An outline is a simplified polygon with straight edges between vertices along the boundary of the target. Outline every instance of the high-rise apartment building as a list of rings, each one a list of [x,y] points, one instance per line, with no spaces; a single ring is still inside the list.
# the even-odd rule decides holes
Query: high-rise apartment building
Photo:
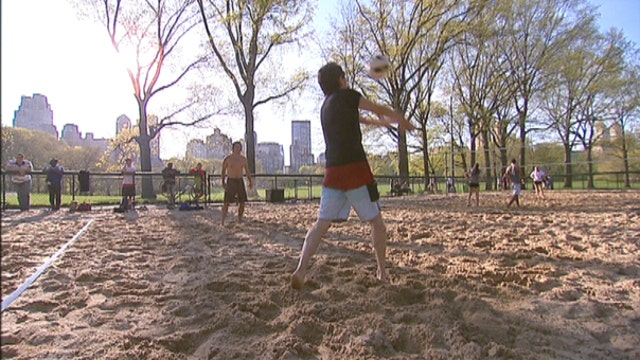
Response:
[[[14,112],[13,127],[20,128],[24,128],[49,134],[57,138],[58,138],[58,132],[56,128],[53,124],[53,113],[49,104],[46,96],[39,94],[33,94],[33,97],[25,96],[21,96],[21,103],[18,109]]]
[[[256,159],[262,162],[263,168],[263,172],[267,174],[273,174],[282,173],[284,169],[284,150],[282,145],[274,142],[266,142],[257,144],[256,151]]]
[[[292,140],[290,148],[290,171],[293,173],[297,173],[302,166],[307,166],[314,165],[314,160],[311,143],[311,122],[307,120],[294,120],[292,123]]]

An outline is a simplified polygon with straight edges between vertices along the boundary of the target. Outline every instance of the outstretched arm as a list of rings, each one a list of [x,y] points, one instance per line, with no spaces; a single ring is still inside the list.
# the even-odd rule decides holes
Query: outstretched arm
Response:
[[[384,124],[394,123],[398,124],[399,128],[404,130],[411,131],[415,129],[415,126],[405,119],[403,115],[386,106],[380,105],[373,102],[361,96],[359,103],[359,108],[365,110],[370,111],[376,114],[380,119],[380,123],[376,124],[382,126],[389,126]],[[361,116],[361,121],[363,119]]]
[[[371,117],[361,116],[360,117],[360,123],[370,125],[384,127],[388,127],[386,128],[392,127],[393,123],[392,123],[381,117],[379,119],[375,119]]]

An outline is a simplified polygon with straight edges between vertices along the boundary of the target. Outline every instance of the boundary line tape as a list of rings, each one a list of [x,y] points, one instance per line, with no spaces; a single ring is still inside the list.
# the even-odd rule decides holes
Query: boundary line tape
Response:
[[[23,284],[6,298],[2,301],[1,310],[0,312],[4,312],[28,287],[32,285],[39,276],[58,258],[66,251],[68,247],[72,245],[88,228],[92,223],[95,219],[90,219],[88,223],[72,238],[64,245],[53,255],[46,260],[44,264],[40,266],[32,276],[28,278],[26,282]]]

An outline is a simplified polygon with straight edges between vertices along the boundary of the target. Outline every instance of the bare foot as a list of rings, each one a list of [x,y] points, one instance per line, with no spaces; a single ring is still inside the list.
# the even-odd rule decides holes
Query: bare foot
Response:
[[[297,272],[294,272],[291,277],[291,286],[293,289],[300,290],[302,289],[305,281],[305,275]]]

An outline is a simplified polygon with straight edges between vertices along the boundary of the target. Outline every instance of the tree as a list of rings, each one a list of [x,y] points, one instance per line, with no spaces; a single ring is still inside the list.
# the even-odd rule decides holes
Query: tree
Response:
[[[78,146],[74,147],[64,147],[57,158],[61,160],[61,165],[63,165],[66,170],[86,170],[91,171],[97,169],[97,165],[103,155],[103,151],[100,147],[92,146],[83,147]]]
[[[498,168],[497,164],[491,164],[491,142],[492,138],[504,143],[513,130],[510,124],[509,104],[513,96],[513,82],[507,62],[500,50],[499,44],[502,40],[500,33],[493,24],[496,14],[496,9],[488,8],[474,23],[472,29],[464,34],[462,42],[452,51],[451,68],[453,91],[467,120],[470,141],[471,155],[471,165],[477,162],[476,157],[476,139],[481,140],[484,157],[487,190],[491,189],[494,183],[491,179],[491,168]],[[506,167],[506,150],[504,146],[499,150],[501,154],[502,168]],[[494,176],[498,174],[495,170]]]
[[[629,174],[630,170],[629,155],[630,146],[632,142],[630,134],[634,126],[640,124],[640,63],[634,61],[637,54],[633,54],[625,64],[625,68],[620,74],[619,78],[611,84],[612,86],[607,90],[611,103],[610,109],[612,114],[613,124],[612,129],[617,135],[611,143],[615,151],[615,155],[622,160],[624,173],[624,183],[626,188],[630,188],[631,184]]]
[[[593,22],[593,8],[586,6],[584,0],[502,0],[497,2],[500,12],[495,20],[501,28],[501,38],[499,44],[505,59],[515,82],[515,91],[513,99],[518,117],[518,122],[520,145],[520,166],[525,167],[525,160],[526,137],[529,131],[529,116],[532,110],[532,103],[536,95],[544,89],[545,83],[544,78],[548,67],[571,41],[572,37],[580,31],[581,24]]]
[[[114,139],[109,140],[109,145],[107,151],[104,152],[97,165],[102,170],[108,172],[121,172],[125,158],[131,158],[136,164],[140,158],[140,148],[134,144],[134,140],[138,135],[138,129],[125,127],[126,128],[121,129]]]
[[[545,92],[544,110],[549,114],[550,126],[559,134],[565,148],[565,187],[572,187],[571,154],[573,146],[579,142],[586,151],[589,176],[588,187],[593,187],[592,148],[601,135],[596,133],[596,128],[604,115],[602,109],[597,109],[601,101],[603,89],[609,79],[620,72],[623,51],[620,47],[621,37],[617,36],[606,38],[598,33],[593,22],[586,22],[581,28],[581,33],[563,53],[564,57],[557,60],[556,67],[558,69],[555,86]]]
[[[265,0],[257,1],[235,0],[198,0],[199,10],[213,55],[231,83],[244,112],[246,152],[250,171],[255,174],[254,110],[259,106],[284,98],[288,99],[303,88],[310,76],[306,70],[298,70],[288,76],[282,68],[276,68],[275,62],[281,62],[285,50],[290,50],[292,46],[306,37],[305,28],[311,22],[312,6],[308,1],[288,0]],[[276,61],[275,56],[281,56]]]
[[[34,131],[22,128],[2,127],[2,166],[5,166],[9,160],[14,159],[18,153],[24,154],[26,159],[32,162],[35,171],[41,170],[45,165],[49,163],[50,159],[59,157],[68,146],[65,142],[61,142],[55,137],[38,131]]]
[[[341,12],[342,17],[337,31],[332,31],[329,46],[325,51],[335,60],[344,65],[350,75],[354,77],[354,83],[367,97],[380,100],[413,121],[417,121],[424,164],[428,166],[428,147],[426,141],[427,122],[429,118],[431,101],[436,88],[436,79],[442,66],[444,55],[455,43],[455,39],[467,29],[467,21],[482,2],[410,1],[375,0],[370,2],[358,1],[351,7],[344,7]],[[390,127],[388,134],[393,141],[397,143],[398,161],[398,172],[401,177],[407,177],[409,173],[409,159],[407,134],[402,130]],[[385,79],[374,81],[363,75],[364,65],[374,54],[384,54],[389,57],[391,68],[389,76]],[[428,172],[425,168],[426,181],[428,181]]]
[[[160,0],[131,3],[118,0],[75,0],[85,15],[97,17],[105,27],[114,49],[125,63],[126,70],[133,88],[133,94],[138,107],[138,125],[139,131],[134,138],[140,149],[140,171],[151,171],[151,142],[165,127],[176,126],[193,126],[210,118],[214,113],[195,108],[204,102],[196,96],[186,97],[181,101],[176,90],[173,97],[164,94],[169,90],[176,89],[182,86],[186,87],[191,75],[203,64],[206,57],[199,55],[189,48],[192,44],[189,37],[199,21],[195,0]],[[161,94],[166,96],[162,101],[169,103],[169,99],[178,100],[166,110],[161,110],[158,105],[153,111],[161,115],[156,123],[149,122],[148,115],[152,99],[159,98]],[[143,177],[142,182],[142,198],[153,198],[155,195],[150,177]]]

